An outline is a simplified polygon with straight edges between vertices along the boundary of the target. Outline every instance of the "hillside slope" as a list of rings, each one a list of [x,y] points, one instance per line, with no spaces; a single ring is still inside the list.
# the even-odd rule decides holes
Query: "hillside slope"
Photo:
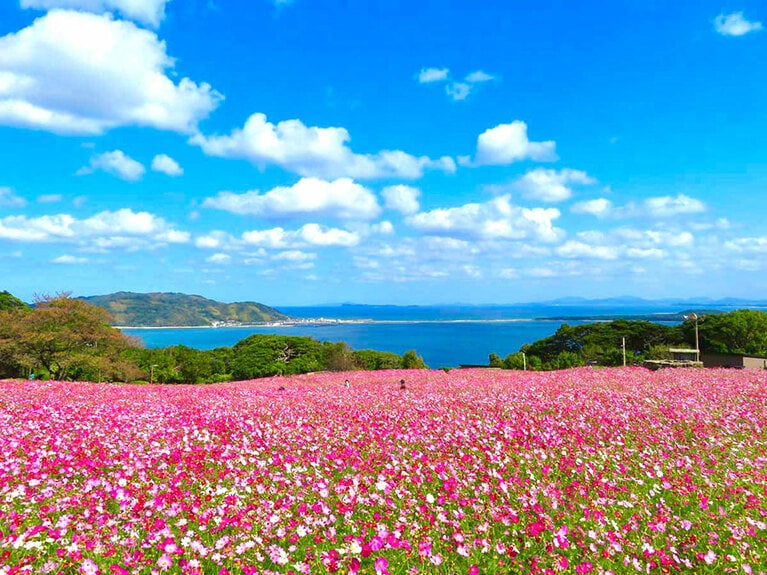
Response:
[[[275,309],[259,303],[253,302],[224,303],[208,299],[201,296],[176,293],[146,293],[119,292],[111,294],[81,298],[112,313],[114,325],[142,327],[205,326],[227,324],[239,325],[246,324],[256,324],[288,320],[288,316]]]

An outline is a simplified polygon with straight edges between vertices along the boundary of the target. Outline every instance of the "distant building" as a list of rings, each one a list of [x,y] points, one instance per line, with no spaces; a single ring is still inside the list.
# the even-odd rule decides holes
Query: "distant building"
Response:
[[[710,368],[719,367],[741,369],[767,369],[767,357],[763,356],[746,355],[742,354],[723,354],[707,353],[700,356],[705,367]]]

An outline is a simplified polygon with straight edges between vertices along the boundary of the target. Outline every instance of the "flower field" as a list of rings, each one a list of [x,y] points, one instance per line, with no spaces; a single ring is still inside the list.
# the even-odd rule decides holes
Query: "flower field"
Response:
[[[268,379],[209,386],[142,386],[16,381],[0,382],[0,574],[33,573],[123,574],[128,573],[392,573],[767,573],[767,373],[750,371],[609,369],[580,369],[542,373],[478,370],[358,372]]]

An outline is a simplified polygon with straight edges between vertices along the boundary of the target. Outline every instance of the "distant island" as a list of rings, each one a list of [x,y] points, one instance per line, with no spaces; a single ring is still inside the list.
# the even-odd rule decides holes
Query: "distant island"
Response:
[[[119,292],[110,294],[79,298],[108,311],[113,319],[113,325],[125,327],[196,327],[200,326],[223,327],[289,322],[291,317],[275,309],[260,303],[252,302],[222,303],[201,296],[178,293],[146,293]]]

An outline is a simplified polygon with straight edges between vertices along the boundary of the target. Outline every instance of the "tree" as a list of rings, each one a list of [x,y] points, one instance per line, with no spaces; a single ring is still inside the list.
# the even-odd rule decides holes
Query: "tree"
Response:
[[[20,308],[29,308],[23,301],[9,293],[8,291],[2,291],[0,294],[0,311],[6,310],[10,310]]]
[[[489,367],[498,368],[504,367],[503,366],[503,360],[495,353],[490,353],[489,356],[489,364],[488,362]]]
[[[15,307],[4,311],[0,323],[0,346],[7,361],[15,362],[17,367],[28,370],[42,370],[54,379],[124,379],[131,374],[131,365],[122,357],[122,353],[131,346],[137,345],[137,341],[123,334],[109,325],[109,316],[106,311],[79,299],[72,299],[67,293],[54,296],[43,296],[36,299],[34,308]]]
[[[408,350],[402,357],[402,369],[428,369],[423,360],[421,356],[417,355],[416,350]]]
[[[767,355],[767,313],[760,311],[743,309],[728,313],[706,316],[705,321],[699,321],[698,325],[701,349],[710,352],[761,355]],[[684,322],[683,327],[689,341],[694,341],[694,333],[695,325],[691,322]]]

